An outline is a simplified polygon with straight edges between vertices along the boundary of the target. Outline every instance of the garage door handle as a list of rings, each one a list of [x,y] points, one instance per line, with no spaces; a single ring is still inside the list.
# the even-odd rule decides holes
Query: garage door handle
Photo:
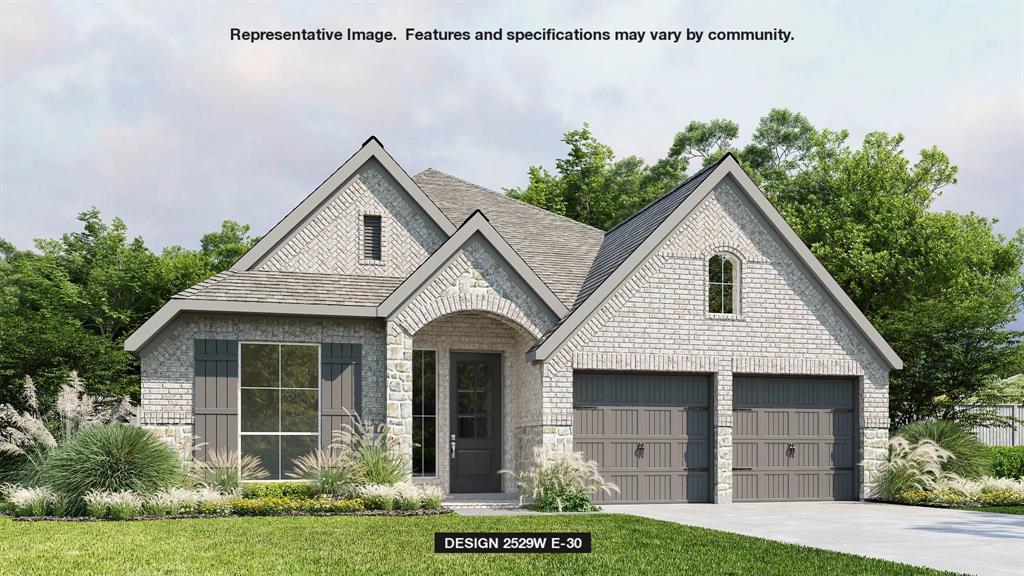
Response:
[[[753,467],[735,467],[731,469],[734,471],[751,471]]]
[[[634,454],[637,458],[643,458],[645,449],[645,443],[638,443],[635,449]]]

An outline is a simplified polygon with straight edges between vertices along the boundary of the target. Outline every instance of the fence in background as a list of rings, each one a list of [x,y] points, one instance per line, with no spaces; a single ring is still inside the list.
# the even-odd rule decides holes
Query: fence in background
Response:
[[[973,430],[981,442],[990,446],[1015,446],[1024,445],[1024,428],[1019,421],[1009,427],[999,428],[978,427]],[[1024,405],[1000,405],[995,407],[996,413],[1001,416],[1007,416],[1020,419],[1024,418]]]

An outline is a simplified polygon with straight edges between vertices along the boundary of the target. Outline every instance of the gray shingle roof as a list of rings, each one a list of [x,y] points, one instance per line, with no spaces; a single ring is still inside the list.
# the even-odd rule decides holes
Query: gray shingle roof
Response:
[[[725,157],[703,168],[673,190],[663,195],[605,233],[603,242],[581,287],[573,308],[574,309],[587,299],[632,253],[693,192]]]
[[[376,306],[395,290],[404,278],[338,275],[254,270],[250,271],[228,271],[222,272],[174,296],[175,299],[220,300],[224,301],[353,306]]]
[[[413,177],[416,183],[448,218],[458,226],[476,210],[482,211],[491,224],[551,290],[567,307],[571,307],[604,238],[603,231],[510,198],[502,194],[457,178],[433,169],[428,169]]]

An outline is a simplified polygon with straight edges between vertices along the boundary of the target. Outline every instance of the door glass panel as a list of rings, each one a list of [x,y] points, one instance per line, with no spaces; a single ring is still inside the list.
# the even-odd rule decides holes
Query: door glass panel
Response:
[[[489,438],[490,436],[488,426],[488,418],[484,417],[478,417],[475,421],[475,428],[476,438]]]
[[[474,417],[464,417],[460,416],[458,419],[458,436],[466,438],[471,438],[475,437]]]

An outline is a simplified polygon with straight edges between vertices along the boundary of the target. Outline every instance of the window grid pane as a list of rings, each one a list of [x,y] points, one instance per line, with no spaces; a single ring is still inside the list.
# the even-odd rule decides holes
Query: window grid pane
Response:
[[[417,476],[434,476],[436,471],[436,352],[429,350],[414,350],[412,363],[413,375],[413,474]]]
[[[252,454],[260,458],[262,464],[273,480],[285,479],[294,466],[295,459],[315,450],[319,437],[319,346],[303,344],[243,344],[241,358],[241,400],[240,411],[242,428],[240,444],[242,454]]]
[[[736,267],[734,262],[728,257],[721,255],[713,255],[708,262],[708,312],[715,314],[735,314],[735,307]]]

